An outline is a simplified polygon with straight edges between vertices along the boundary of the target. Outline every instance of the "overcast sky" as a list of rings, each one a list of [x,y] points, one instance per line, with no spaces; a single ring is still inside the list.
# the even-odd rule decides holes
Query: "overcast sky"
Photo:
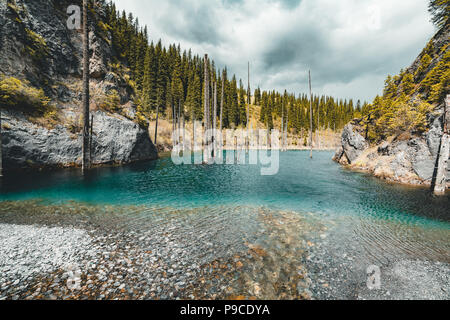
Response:
[[[230,72],[247,81],[247,60],[251,63],[251,80],[252,90],[259,86],[263,89],[273,89],[298,93],[307,92],[307,71],[311,68],[314,93],[331,95],[341,98],[351,98],[372,101],[377,94],[381,93],[386,75],[399,73],[400,69],[410,65],[435,32],[427,10],[429,0],[220,0],[115,0],[117,7],[132,13],[139,18],[140,24],[148,24],[151,41],[162,39],[163,44],[179,43],[183,49],[192,49],[193,53],[202,55],[207,52],[220,67],[227,66]]]

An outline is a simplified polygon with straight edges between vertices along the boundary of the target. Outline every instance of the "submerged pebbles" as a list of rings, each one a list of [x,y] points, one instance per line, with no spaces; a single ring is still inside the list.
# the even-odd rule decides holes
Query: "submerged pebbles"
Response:
[[[308,246],[307,235],[312,231],[317,231],[318,225],[295,213],[248,207],[210,207],[189,209],[97,206],[75,203],[55,205],[29,201],[3,202],[0,208],[0,236],[2,247],[0,254],[0,299],[309,299],[312,295],[309,291],[310,281],[304,263]]]

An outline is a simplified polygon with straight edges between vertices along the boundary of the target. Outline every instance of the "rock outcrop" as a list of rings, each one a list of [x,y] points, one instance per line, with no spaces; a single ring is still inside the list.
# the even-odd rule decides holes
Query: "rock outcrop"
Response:
[[[342,145],[336,153],[333,159],[343,165],[347,165],[351,168],[359,170],[367,171],[378,177],[391,181],[405,184],[422,185],[431,185],[435,176],[436,165],[441,138],[443,134],[443,114],[441,109],[436,109],[438,115],[430,119],[430,130],[421,136],[415,136],[401,135],[396,137],[392,137],[386,141],[374,146],[370,146],[361,133],[363,131],[356,120],[346,126],[342,136]],[[450,186],[450,165],[447,171],[447,181]]]
[[[5,169],[56,167],[66,167],[81,165],[81,136],[70,133],[66,127],[59,125],[51,129],[45,128],[29,122],[23,115],[8,112],[2,115],[3,132],[3,153]],[[101,111],[93,112],[94,118],[92,145],[92,160],[94,165],[111,164],[121,164],[144,160],[157,159],[157,150],[149,138],[148,132],[140,127],[134,122],[118,115],[111,115]]]
[[[342,164],[351,164],[367,149],[369,145],[362,135],[357,129],[358,124],[354,122],[354,123],[347,124],[344,128],[341,141],[341,146],[333,159],[338,162]]]

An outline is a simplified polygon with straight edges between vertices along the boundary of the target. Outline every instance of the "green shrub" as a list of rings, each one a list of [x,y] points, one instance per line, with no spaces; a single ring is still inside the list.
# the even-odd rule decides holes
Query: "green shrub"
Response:
[[[416,80],[418,80],[428,68],[430,66],[432,59],[430,55],[426,54],[421,58],[420,64],[416,72],[415,76]]]
[[[114,113],[118,112],[120,108],[120,97],[117,91],[113,90],[105,96],[99,104],[99,108],[109,112]]]
[[[22,81],[13,77],[0,77],[0,105],[4,106],[7,108],[12,108],[36,114],[44,114],[50,110],[50,99],[46,97],[42,89],[33,88],[27,81]]]
[[[8,5],[7,5],[9,9],[13,11],[15,14],[19,15],[20,11],[20,10],[15,2],[16,1],[8,1]]]
[[[444,55],[442,59],[428,74],[422,82],[421,85],[424,89],[426,91],[429,102],[436,103],[441,103],[445,97],[450,91],[450,51],[447,46],[447,51]]]
[[[433,111],[433,106],[425,102],[415,103],[409,102],[410,97],[403,95],[398,98],[392,99],[377,97],[374,102],[370,107],[371,119],[366,125],[368,128],[368,139],[372,141],[378,142],[385,139],[390,136],[400,134],[404,132],[419,133],[425,132],[427,129],[427,115]]]
[[[25,46],[25,50],[32,58],[35,62],[39,63],[43,63],[46,58],[48,55],[48,49],[47,44],[44,38],[30,29],[26,28],[27,38],[27,45]]]
[[[393,116],[389,122],[389,130],[387,133],[395,134],[399,134],[405,132],[415,132],[419,133],[424,132],[427,128],[427,115],[432,112],[433,108],[430,104],[426,103],[421,103],[418,105],[412,106],[404,102],[396,106]]]

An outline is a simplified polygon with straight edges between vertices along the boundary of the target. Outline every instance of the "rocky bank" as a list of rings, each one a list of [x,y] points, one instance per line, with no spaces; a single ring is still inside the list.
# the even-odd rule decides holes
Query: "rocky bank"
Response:
[[[430,76],[440,78],[436,80],[445,79],[445,75],[450,44],[450,24],[446,23],[434,36],[412,64],[403,71],[411,75],[415,75],[413,87],[407,95],[403,89],[403,84],[394,79],[394,84],[390,98],[393,99],[405,94],[409,97],[408,101],[412,104],[419,102],[433,102],[434,109],[427,115],[426,130],[420,133],[413,131],[400,133],[387,138],[375,145],[367,140],[367,118],[353,120],[344,128],[339,149],[334,156],[334,160],[353,169],[366,171],[376,176],[390,181],[413,185],[432,185],[436,176],[438,155],[444,130],[444,118],[445,104],[444,99],[430,100],[423,85],[423,80]],[[446,174],[448,185],[450,182],[450,166]],[[433,76],[433,72],[440,66],[442,70]],[[450,119],[447,115],[447,125]],[[430,59],[427,63],[426,55]]]
[[[384,179],[394,182],[413,185],[423,185],[430,186],[433,181],[438,154],[440,145],[440,141],[443,134],[443,105],[442,108],[437,108],[435,113],[429,119],[430,126],[429,131],[420,136],[405,134],[393,137],[377,145],[370,145],[364,137],[364,129],[359,120],[354,120],[345,127],[342,135],[341,144],[333,159],[341,164],[357,170],[361,170],[369,172],[375,176]],[[447,182],[450,187],[450,165],[447,170]]]
[[[3,149],[4,165],[5,169],[55,167],[64,167],[77,166],[81,164],[82,144],[82,138],[80,134],[72,134],[64,125],[58,125],[50,129],[31,123],[21,113],[4,113],[2,117],[3,131]],[[150,140],[147,131],[134,122],[122,116],[108,114],[102,111],[97,111],[92,113],[94,120],[92,142],[92,165],[113,164],[121,164],[144,160],[151,160],[157,157],[156,148]]]

